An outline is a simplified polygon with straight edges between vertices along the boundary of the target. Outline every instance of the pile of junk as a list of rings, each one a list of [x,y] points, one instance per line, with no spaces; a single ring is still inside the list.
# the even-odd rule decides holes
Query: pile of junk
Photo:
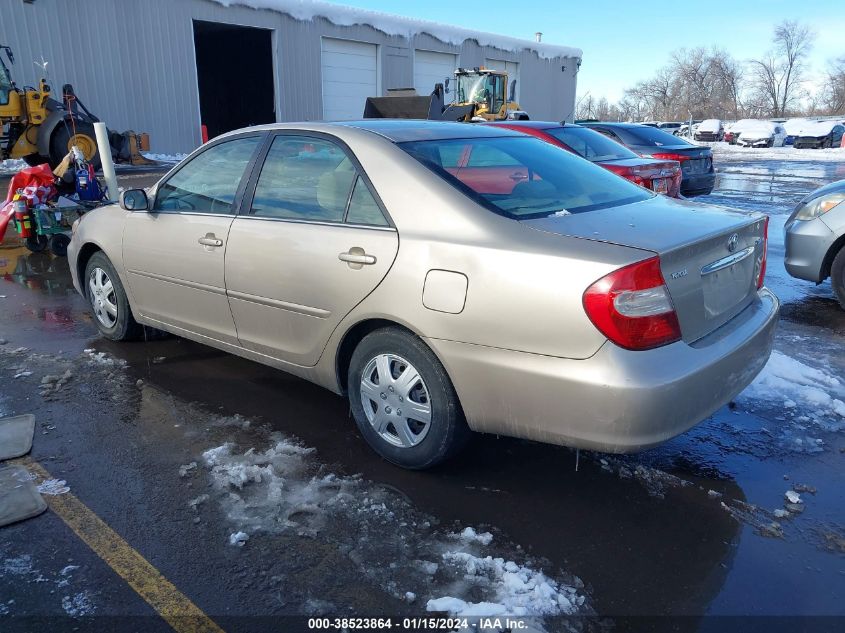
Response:
[[[47,163],[22,169],[12,177],[5,202],[0,209],[0,242],[4,238],[8,225],[13,223],[25,246],[32,252],[41,252],[49,249],[56,256],[66,256],[73,223],[88,211],[109,202],[109,192],[103,182],[97,177],[93,166],[75,146],[53,171]]]

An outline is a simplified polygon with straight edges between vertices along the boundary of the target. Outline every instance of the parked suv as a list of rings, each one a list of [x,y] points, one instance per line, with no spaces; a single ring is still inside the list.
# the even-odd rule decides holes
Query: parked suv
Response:
[[[708,147],[699,146],[659,129],[637,124],[628,123],[590,122],[583,125],[598,131],[623,144],[644,157],[679,161],[682,171],[681,194],[687,197],[710,194],[715,183],[715,172],[713,167],[712,150]]]

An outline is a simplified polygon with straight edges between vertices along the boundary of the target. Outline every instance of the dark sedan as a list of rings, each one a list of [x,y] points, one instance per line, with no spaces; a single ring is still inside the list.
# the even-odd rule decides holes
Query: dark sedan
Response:
[[[845,130],[844,124],[828,121],[809,123],[802,128],[800,134],[795,138],[794,147],[800,149],[809,148],[813,149],[826,148],[836,148],[840,147]]]
[[[643,158],[624,146],[595,131],[576,124],[534,121],[507,121],[492,123],[490,125],[512,129],[534,136],[574,153],[648,189],[674,197],[680,197],[681,170],[677,161],[662,159]]]
[[[678,161],[682,170],[681,194],[687,197],[710,194],[714,186],[715,180],[711,148],[695,145],[662,130],[638,124],[628,123],[588,122],[585,126],[598,131],[629,148],[644,157]]]

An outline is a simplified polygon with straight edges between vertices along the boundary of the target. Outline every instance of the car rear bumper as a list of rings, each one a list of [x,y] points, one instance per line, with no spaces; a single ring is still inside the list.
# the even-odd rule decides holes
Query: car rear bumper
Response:
[[[825,142],[824,139],[798,139],[794,141],[793,146],[798,149],[817,149],[822,148]]]
[[[824,280],[822,276],[822,265],[827,252],[835,240],[836,236],[830,228],[819,218],[806,221],[793,221],[785,226],[785,268],[790,275],[797,278],[818,283]]]
[[[684,174],[680,190],[682,195],[689,197],[700,195],[706,195],[712,192],[715,182],[715,172],[690,175]]]
[[[608,452],[631,452],[653,447],[689,429],[732,399],[750,383],[765,364],[771,352],[780,303],[768,289],[761,290],[753,304],[728,323],[692,345],[680,342],[653,350],[634,352],[606,343],[593,357],[583,360],[564,359],[442,340],[427,340],[446,366],[454,384],[471,429],[478,431]]]

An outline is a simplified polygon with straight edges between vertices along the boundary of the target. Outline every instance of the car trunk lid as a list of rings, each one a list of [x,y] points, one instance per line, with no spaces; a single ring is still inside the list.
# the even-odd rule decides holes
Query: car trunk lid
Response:
[[[734,317],[752,302],[756,296],[758,274],[765,247],[765,215],[673,200],[661,196],[639,203],[582,213],[521,221],[527,227],[557,234],[611,243],[652,252],[660,256],[662,272],[679,320],[684,341],[690,343],[708,334]]]

